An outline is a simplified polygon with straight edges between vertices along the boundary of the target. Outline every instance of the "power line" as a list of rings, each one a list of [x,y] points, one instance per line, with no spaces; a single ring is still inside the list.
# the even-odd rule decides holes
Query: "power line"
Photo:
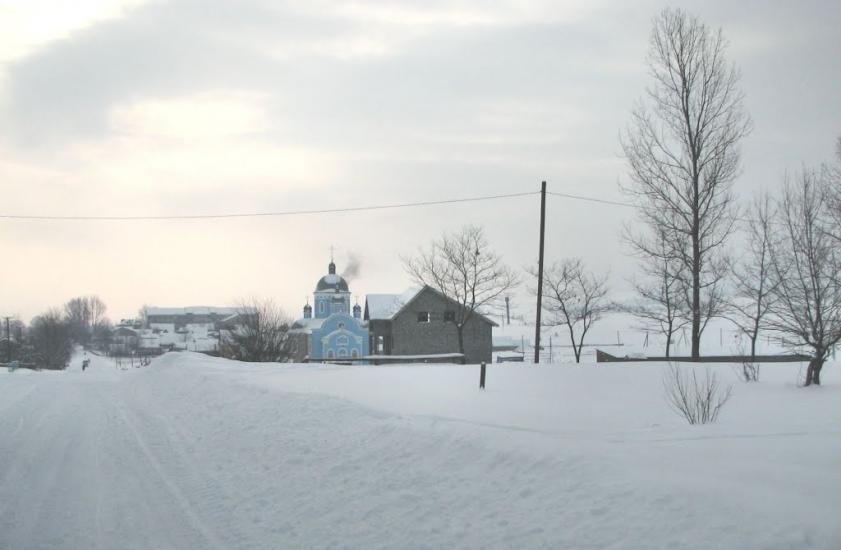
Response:
[[[547,194],[555,196],[577,200],[580,200],[598,203],[633,208],[637,206],[630,203],[626,203],[622,202],[579,195],[570,194],[566,193],[552,192],[547,191]]]
[[[587,201],[604,204],[624,207],[645,209],[646,207],[641,205],[591,197],[564,193],[552,192],[547,191],[547,194],[570,199]],[[749,218],[737,217],[733,220],[744,223],[748,223],[751,221]]]
[[[72,216],[0,214],[0,219],[19,220],[52,221],[146,221],[179,220],[220,219],[261,217],[281,217],[356,212],[442,205],[512,198],[539,194],[539,191],[527,192],[465,198],[390,204],[328,209],[306,210],[296,210],[268,212],[182,215],[164,215],[152,216],[148,215],[136,216]]]

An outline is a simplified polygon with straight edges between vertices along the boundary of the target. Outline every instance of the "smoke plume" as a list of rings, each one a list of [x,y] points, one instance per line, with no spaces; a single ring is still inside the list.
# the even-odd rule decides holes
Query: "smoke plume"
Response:
[[[361,258],[356,254],[351,252],[348,255],[344,269],[341,275],[345,280],[349,282],[359,277],[361,267]]]

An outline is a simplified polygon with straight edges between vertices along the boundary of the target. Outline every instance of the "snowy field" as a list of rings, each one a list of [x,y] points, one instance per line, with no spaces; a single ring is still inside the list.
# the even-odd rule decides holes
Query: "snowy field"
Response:
[[[661,379],[664,365],[650,364],[535,366],[489,365],[487,391],[478,391],[478,367],[444,366],[328,367],[241,364],[184,353],[164,355],[145,368],[118,371],[110,361],[96,357],[82,374],[77,357],[68,372],[0,372],[0,549],[337,548],[841,548],[841,371],[835,364],[824,368],[824,387],[797,388],[801,365],[764,365],[759,384],[738,383],[730,365],[712,366],[735,390],[717,425],[689,427],[665,404]]]

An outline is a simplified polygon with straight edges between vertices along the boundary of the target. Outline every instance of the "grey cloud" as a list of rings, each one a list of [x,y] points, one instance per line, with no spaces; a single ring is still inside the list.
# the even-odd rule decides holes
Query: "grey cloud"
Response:
[[[280,11],[263,2],[247,1],[237,3],[185,1],[153,4],[139,8],[120,19],[105,21],[45,47],[8,68],[6,98],[2,113],[6,127],[16,143],[31,145],[51,143],[98,135],[105,131],[106,117],[110,108],[121,102],[147,97],[173,96],[207,88],[230,87],[257,87],[269,80],[274,86],[284,82],[284,65],[265,50],[265,41],[293,43],[311,36],[312,18],[292,11]],[[340,32],[340,28],[327,17],[316,25],[327,32]]]

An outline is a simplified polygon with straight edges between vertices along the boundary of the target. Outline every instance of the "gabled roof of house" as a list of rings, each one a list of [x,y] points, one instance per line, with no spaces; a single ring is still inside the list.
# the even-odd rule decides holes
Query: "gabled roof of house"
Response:
[[[456,307],[461,307],[460,304],[429,285],[426,285],[420,288],[412,288],[401,294],[376,294],[366,295],[366,301],[365,320],[392,320],[410,305],[423,291],[428,289],[437,295],[445,301]],[[492,326],[499,326],[494,321],[477,311],[475,315]]]
[[[365,319],[374,320],[391,320],[406,304],[414,299],[420,292],[423,288],[412,288],[400,294],[370,294],[366,295],[366,304]]]

